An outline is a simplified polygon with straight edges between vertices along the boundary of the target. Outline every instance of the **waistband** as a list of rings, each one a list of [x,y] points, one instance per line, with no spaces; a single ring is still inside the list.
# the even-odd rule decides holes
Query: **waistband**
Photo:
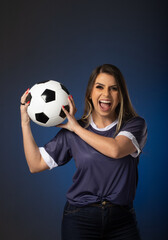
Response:
[[[119,207],[129,209],[133,208],[133,203],[132,203],[128,205],[123,205],[115,204],[109,201],[105,200],[103,201],[102,201],[94,203],[89,204],[89,206],[102,207],[108,206],[115,207]]]

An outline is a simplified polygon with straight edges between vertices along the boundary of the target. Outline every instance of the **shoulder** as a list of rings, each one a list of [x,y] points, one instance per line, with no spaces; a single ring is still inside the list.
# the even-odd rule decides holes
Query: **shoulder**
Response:
[[[145,120],[142,117],[138,116],[136,117],[134,117],[128,120],[123,123],[118,134],[119,135],[123,135],[127,137],[132,140],[133,144],[135,145],[137,149],[142,149],[144,146],[146,142],[147,138],[147,128]]]
[[[138,116],[136,117],[134,117],[123,123],[121,128],[119,132],[119,135],[123,135],[135,137],[135,138],[141,147],[143,147],[145,145],[147,137],[147,126],[145,121],[142,117]]]
[[[119,133],[124,132],[128,132],[132,134],[137,138],[144,137],[146,138],[147,134],[147,127],[146,122],[142,117],[138,116],[136,117],[134,117],[124,122],[121,127]]]
[[[121,129],[127,127],[125,126],[130,127],[136,127],[145,128],[147,127],[145,119],[139,116],[135,116],[137,117],[134,117],[126,121],[124,121],[121,127]]]

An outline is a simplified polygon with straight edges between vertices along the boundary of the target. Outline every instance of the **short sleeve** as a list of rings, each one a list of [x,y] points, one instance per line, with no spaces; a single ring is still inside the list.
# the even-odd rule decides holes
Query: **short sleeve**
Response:
[[[67,130],[63,129],[54,137],[54,138],[42,147],[39,148],[39,150],[44,160],[49,167],[51,169],[55,167],[60,166],[65,164],[72,158],[70,145],[69,144],[67,136]]]
[[[120,130],[119,134],[117,135],[123,135],[129,138],[132,142],[136,148],[137,151],[135,153],[131,154],[133,157],[137,157],[141,152],[146,142],[147,138],[147,128],[146,123],[144,119],[140,117],[135,117],[124,123]]]

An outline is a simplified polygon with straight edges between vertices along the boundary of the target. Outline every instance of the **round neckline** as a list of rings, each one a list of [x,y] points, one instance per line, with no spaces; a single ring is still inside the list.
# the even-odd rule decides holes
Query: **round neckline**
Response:
[[[91,115],[90,124],[92,127],[93,128],[96,130],[101,131],[106,131],[112,128],[113,127],[118,123],[118,119],[117,119],[113,122],[107,126],[103,128],[98,128],[94,122],[92,117]]]

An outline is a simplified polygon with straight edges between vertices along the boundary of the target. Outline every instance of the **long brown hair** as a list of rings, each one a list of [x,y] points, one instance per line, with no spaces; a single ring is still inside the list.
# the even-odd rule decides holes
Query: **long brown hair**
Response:
[[[96,79],[99,74],[101,73],[105,73],[110,75],[114,77],[116,81],[119,93],[119,97],[120,101],[115,111],[118,118],[118,122],[116,130],[116,134],[118,133],[121,127],[122,123],[128,120],[133,117],[137,116],[137,114],[134,109],[132,105],[124,78],[121,72],[116,66],[109,64],[104,64],[100,66],[93,70],[89,79],[87,87],[85,96],[85,100],[84,113],[81,119],[86,123],[86,126],[88,126],[90,121],[90,117],[92,113],[94,107],[93,106],[92,100],[90,98],[91,93]]]

